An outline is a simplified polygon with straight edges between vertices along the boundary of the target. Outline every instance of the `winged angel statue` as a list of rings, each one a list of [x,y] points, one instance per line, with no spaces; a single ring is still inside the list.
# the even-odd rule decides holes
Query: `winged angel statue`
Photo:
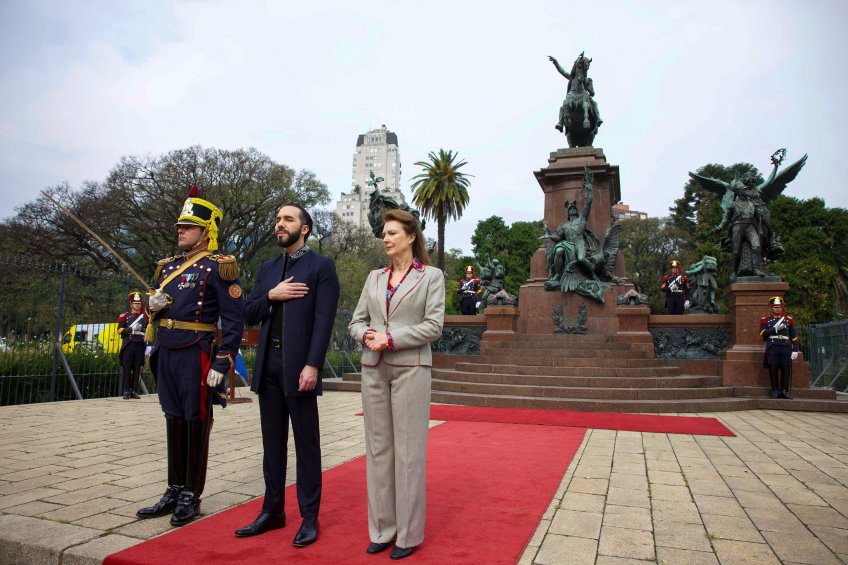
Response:
[[[713,230],[720,234],[727,225],[731,225],[731,235],[721,239],[721,249],[731,252],[733,261],[730,279],[732,283],[739,277],[751,276],[764,277],[773,275],[763,268],[767,261],[779,259],[783,254],[784,250],[776,234],[772,231],[768,207],[783,191],[789,182],[795,179],[807,160],[806,154],[796,162],[777,173],[779,167],[786,155],[786,149],[781,148],[770,157],[774,168],[768,178],[759,185],[754,175],[749,173],[735,179],[729,183],[690,172],[689,175],[705,188],[721,197],[723,215],[720,224]]]
[[[583,188],[585,196],[583,211],[579,214],[576,200],[566,202],[567,220],[558,226],[552,234],[545,224],[545,233],[540,239],[546,240],[546,254],[548,281],[544,285],[546,290],[559,290],[563,292],[575,292],[604,304],[604,293],[610,289],[610,282],[617,283],[621,281],[612,274],[619,249],[619,243],[621,224],[613,223],[606,231],[602,242],[587,227],[593,196],[592,186],[593,176],[587,166],[584,170]]]

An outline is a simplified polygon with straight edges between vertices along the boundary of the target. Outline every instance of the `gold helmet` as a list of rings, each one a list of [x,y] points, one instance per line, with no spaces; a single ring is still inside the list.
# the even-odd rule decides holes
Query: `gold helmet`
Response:
[[[681,264],[678,260],[674,259],[670,262],[670,267],[672,268],[676,268],[680,269],[681,268]]]
[[[212,252],[216,251],[218,247],[217,237],[220,223],[223,218],[222,212],[217,206],[206,200],[197,197],[198,189],[195,184],[189,192],[188,198],[185,200],[184,205],[175,226],[184,225],[200,226],[205,229],[204,235],[208,237],[209,241],[207,249]],[[203,240],[202,236],[199,241]]]
[[[782,298],[778,296],[770,297],[768,301],[771,307],[780,306],[782,313],[786,313],[785,302]]]

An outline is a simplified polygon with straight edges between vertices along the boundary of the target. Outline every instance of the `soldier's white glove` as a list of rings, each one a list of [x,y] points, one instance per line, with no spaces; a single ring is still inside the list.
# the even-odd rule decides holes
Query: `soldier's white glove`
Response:
[[[691,305],[689,300],[686,300],[684,303],[684,308],[685,310],[689,310]]]
[[[791,354],[791,359],[792,361],[796,360],[799,354],[798,352],[794,351]]]
[[[153,346],[150,345],[146,346],[144,354],[146,356],[150,356],[152,352],[152,347]]]
[[[157,291],[149,297],[149,310],[153,312],[158,312],[164,309],[170,305],[172,300],[170,296],[163,292]]]
[[[224,374],[215,370],[210,369],[207,376],[207,382],[208,386],[212,387],[216,387],[224,378]]]
[[[479,300],[475,305],[475,309],[479,309],[479,308],[481,304],[481,303]]]

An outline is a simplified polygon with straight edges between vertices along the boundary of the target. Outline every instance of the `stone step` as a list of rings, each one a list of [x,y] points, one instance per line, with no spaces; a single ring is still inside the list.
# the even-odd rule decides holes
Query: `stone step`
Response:
[[[684,375],[678,376],[657,376],[653,374],[645,374],[645,376],[615,376],[606,374],[595,376],[585,375],[585,370],[578,376],[496,373],[478,373],[445,369],[433,369],[432,374],[433,378],[448,381],[473,383],[573,387],[628,388],[684,388],[721,386],[721,377],[717,376]]]
[[[644,351],[636,351],[629,349],[620,349],[598,350],[591,348],[584,349],[505,349],[480,352],[480,357],[492,362],[529,362],[539,364],[535,361],[543,363],[554,361],[559,362],[575,359],[646,359],[648,354]]]
[[[548,356],[521,358],[485,355],[474,361],[473,364],[480,366],[505,365],[520,365],[530,367],[609,367],[636,368],[653,368],[674,366],[662,359],[650,359],[579,357],[563,357],[559,358]],[[457,362],[457,369],[460,365],[471,364],[470,363]]]
[[[614,336],[594,335],[568,334],[549,334],[517,334],[509,339],[498,341],[490,341],[485,343],[498,344],[517,343],[515,344],[528,343],[546,342],[553,343],[562,343],[566,344],[571,343],[596,344],[601,343],[616,343],[618,339]]]
[[[482,396],[494,396],[592,399],[635,400],[663,400],[696,399],[731,397],[733,393],[732,387],[645,388],[634,388],[570,387],[527,385],[461,382],[432,379],[432,391],[472,394]]]
[[[791,390],[791,397],[798,399],[810,399],[833,400],[837,398],[835,390],[823,388],[796,388]],[[733,396],[743,397],[770,398],[770,389],[767,387],[745,387],[735,386]]]
[[[796,397],[791,400],[783,399],[757,398],[758,408],[762,409],[779,410],[807,411],[826,412],[848,413],[848,402],[841,400],[829,400],[798,398]]]
[[[627,343],[611,341],[599,341],[596,343],[544,340],[538,341],[520,341],[483,342],[481,345],[481,351],[486,352],[491,352],[517,350],[560,350],[564,351],[583,350],[605,351],[610,350],[621,350],[632,351],[631,345]]]
[[[345,391],[354,392],[360,392],[361,386],[358,373],[346,373],[345,375],[356,375],[356,380],[336,379],[322,379],[322,386],[323,390]]]
[[[457,372],[497,374],[591,377],[628,377],[632,378],[649,377],[669,377],[681,375],[679,366],[657,364],[652,366],[629,366],[625,364],[611,365],[606,364],[594,366],[588,364],[576,366],[545,366],[483,363],[479,362],[457,362],[454,368]]]
[[[630,400],[571,398],[556,398],[517,396],[485,395],[433,390],[431,394],[432,402],[473,406],[487,406],[511,408],[528,408],[588,411],[603,411],[621,413],[682,413],[715,412],[758,409],[848,413],[848,400],[844,396],[837,400],[831,400],[802,398],[773,400],[769,398],[757,397],[729,397],[698,399]],[[324,390],[360,391],[360,381],[343,381],[339,379],[328,379],[323,382]]]
[[[689,413],[733,411],[755,409],[762,400],[753,398],[736,398],[730,397],[699,399],[626,400],[573,398],[550,398],[519,396],[486,395],[437,391],[433,390],[432,395],[432,402],[473,406],[484,406],[510,408],[553,409],[600,412],[633,413]],[[790,403],[796,401],[784,401]]]

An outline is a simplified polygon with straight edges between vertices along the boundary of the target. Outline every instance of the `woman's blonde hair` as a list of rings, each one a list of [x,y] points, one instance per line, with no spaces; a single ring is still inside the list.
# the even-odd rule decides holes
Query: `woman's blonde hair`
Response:
[[[388,209],[383,212],[382,217],[384,224],[390,221],[395,221],[401,223],[406,234],[415,236],[412,246],[413,256],[421,261],[424,265],[430,265],[430,260],[426,248],[426,242],[418,220],[410,213],[399,209]]]

